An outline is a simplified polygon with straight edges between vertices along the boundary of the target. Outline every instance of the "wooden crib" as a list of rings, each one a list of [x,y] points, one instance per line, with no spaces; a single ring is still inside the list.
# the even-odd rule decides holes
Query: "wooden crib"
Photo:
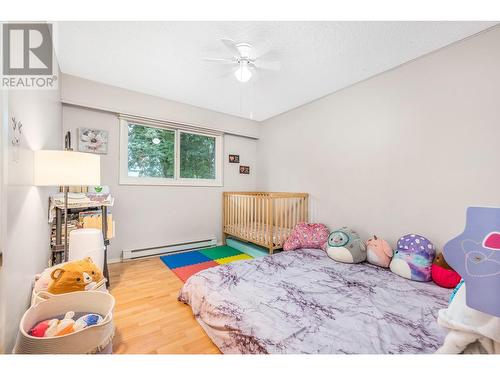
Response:
[[[223,192],[223,238],[224,244],[227,235],[268,248],[270,255],[276,249],[282,248],[284,243],[297,223],[308,221],[308,193],[253,192]]]

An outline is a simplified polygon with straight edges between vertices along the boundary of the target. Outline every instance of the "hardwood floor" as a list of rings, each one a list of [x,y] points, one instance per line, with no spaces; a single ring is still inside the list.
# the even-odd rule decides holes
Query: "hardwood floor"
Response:
[[[208,354],[221,353],[211,341],[196,321],[189,306],[177,301],[177,295],[183,284],[157,257],[147,259],[109,265],[110,279],[111,286],[110,291],[116,300],[114,319],[116,330],[113,346],[114,353],[131,354],[157,353],[162,354]]]

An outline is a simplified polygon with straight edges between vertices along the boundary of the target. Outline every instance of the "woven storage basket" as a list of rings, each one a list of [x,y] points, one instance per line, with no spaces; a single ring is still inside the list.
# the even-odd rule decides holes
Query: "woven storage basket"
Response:
[[[114,329],[112,314],[115,302],[114,297],[105,292],[95,291],[85,291],[56,295],[49,295],[47,299],[36,304],[27,310],[21,320],[17,340],[13,352],[17,354],[87,354],[98,353],[110,343],[113,337]],[[68,311],[97,313],[104,317],[101,324],[88,327],[80,331],[58,337],[40,338],[31,336],[27,333],[34,325],[43,320],[47,320],[59,315],[63,315]]]
[[[31,302],[31,306],[32,306],[39,303],[51,298],[52,297],[57,296],[44,290],[36,291],[33,288]],[[89,291],[98,291],[107,292],[106,284],[107,280],[106,278],[103,278],[100,282],[95,285],[92,289],[89,289]]]

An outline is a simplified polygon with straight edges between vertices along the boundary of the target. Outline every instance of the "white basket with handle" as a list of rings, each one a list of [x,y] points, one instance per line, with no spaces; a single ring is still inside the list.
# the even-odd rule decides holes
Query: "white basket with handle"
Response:
[[[31,303],[32,306],[39,303],[51,298],[52,297],[56,296],[56,294],[49,293],[48,291],[44,290],[40,290],[38,291],[34,288],[32,292],[32,296]],[[102,280],[94,285],[93,285],[91,289],[87,289],[90,291],[98,291],[107,292],[106,284],[107,280],[108,279],[104,278]]]
[[[87,354],[98,353],[111,343],[114,333],[112,314],[115,302],[114,297],[108,293],[99,291],[83,291],[57,295],[48,294],[48,299],[43,299],[28,309],[22,317],[19,327],[19,332],[13,353],[18,354]],[[34,337],[28,334],[29,330],[40,321],[51,319],[57,316],[66,314],[68,311],[96,313],[103,317],[103,321],[96,325],[87,327],[82,330],[62,336],[50,337]]]

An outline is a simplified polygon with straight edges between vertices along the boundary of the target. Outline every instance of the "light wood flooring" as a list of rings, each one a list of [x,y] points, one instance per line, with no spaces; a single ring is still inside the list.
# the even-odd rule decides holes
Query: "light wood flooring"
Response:
[[[116,300],[114,315],[116,330],[113,346],[114,353],[133,354],[157,353],[162,354],[209,354],[220,353],[218,349],[211,341],[196,321],[189,306],[177,301],[178,293],[183,284],[162,262],[158,257],[109,265],[110,279],[111,286],[110,291]]]

